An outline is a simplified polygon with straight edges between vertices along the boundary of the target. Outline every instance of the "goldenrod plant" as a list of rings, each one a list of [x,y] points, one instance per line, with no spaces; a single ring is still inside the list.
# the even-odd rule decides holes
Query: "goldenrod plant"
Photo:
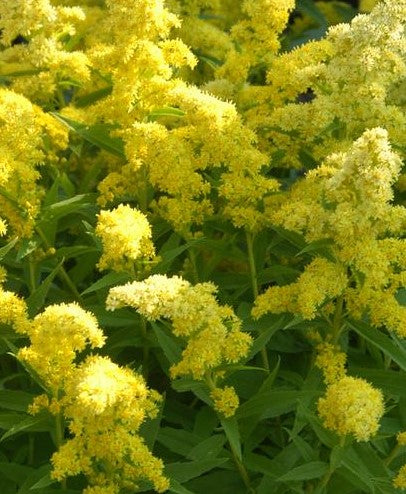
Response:
[[[406,489],[406,195],[405,152],[406,0],[10,0],[0,3],[0,492],[7,494],[126,494],[144,492],[187,494],[393,494]]]

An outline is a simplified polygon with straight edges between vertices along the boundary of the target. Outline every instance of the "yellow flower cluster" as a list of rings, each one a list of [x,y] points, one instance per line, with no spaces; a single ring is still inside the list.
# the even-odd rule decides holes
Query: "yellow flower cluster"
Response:
[[[74,37],[77,33],[76,26],[85,20],[84,10],[76,6],[71,7],[55,5],[51,0],[14,0],[10,2],[0,2],[0,41],[5,48],[0,54],[0,72],[5,75],[21,72],[24,77],[18,77],[12,81],[12,89],[33,99],[45,102],[52,98],[61,81],[84,81],[88,79],[90,74],[86,55],[82,51],[73,49],[80,39]],[[24,43],[12,43],[19,36],[24,39]]]
[[[403,465],[400,469],[396,477],[394,478],[393,483],[396,488],[402,489],[406,489],[406,465]]]
[[[147,480],[151,482],[158,493],[168,489],[169,483],[162,473],[163,467],[162,461],[154,457],[137,432],[143,421],[148,417],[156,417],[157,407],[160,397],[156,392],[148,390],[142,377],[133,373],[130,369],[122,368],[113,363],[106,357],[90,356],[79,366],[67,381],[65,388],[64,406],[64,415],[69,419],[69,428],[74,437],[67,440],[52,458],[53,468],[52,477],[61,480],[67,476],[83,474],[89,479],[90,486],[85,492],[89,493],[106,492],[119,493],[121,488],[136,489],[138,480]]]
[[[406,309],[396,301],[397,290],[403,286],[406,274],[405,252],[405,240],[400,237],[406,225],[406,208],[392,205],[393,193],[392,187],[401,170],[401,160],[391,149],[386,131],[380,128],[367,130],[346,152],[331,154],[320,167],[309,172],[283,199],[279,208],[270,213],[271,221],[286,228],[303,234],[308,241],[330,240],[335,262],[314,260],[307,267],[296,283],[281,287],[272,287],[257,299],[254,315],[259,316],[267,311],[282,312],[284,308],[305,317],[314,316],[315,312],[304,312],[300,300],[302,296],[306,301],[311,293],[317,293],[319,289],[332,298],[343,292],[347,307],[353,316],[360,317],[368,309],[372,323],[376,326],[384,325],[401,335],[405,335]],[[321,262],[325,267],[313,275],[313,265]],[[315,297],[314,309],[324,299]],[[310,280],[305,286],[302,280]]]
[[[234,415],[239,405],[239,399],[233,387],[227,386],[223,388],[215,388],[211,391],[210,396],[214,403],[214,408],[226,417],[230,417]]]
[[[42,193],[37,184],[40,174],[38,168],[47,158],[56,158],[46,151],[45,138],[51,138],[56,150],[64,148],[67,144],[67,135],[54,120],[24,97],[6,89],[0,89],[0,124],[1,128],[0,141],[1,154],[0,159],[0,203],[1,213],[10,228],[9,233],[13,232],[20,236],[31,236],[34,218],[38,212]],[[3,235],[6,226],[3,219],[1,229]]]
[[[244,0],[241,7],[242,17],[231,28],[230,36],[233,43],[233,49],[226,56],[225,63],[216,71],[216,77],[220,79],[224,78],[236,84],[244,83],[247,79],[250,68],[268,61],[270,57],[280,49],[280,34],[286,26],[290,12],[294,8],[295,0]]]
[[[404,20],[406,16],[406,2],[402,0],[398,1],[385,0],[378,3],[370,15],[360,15],[355,17],[350,24],[339,24],[330,28],[325,40],[319,43],[328,43],[329,56],[312,64],[311,59],[303,60],[294,72],[285,72],[285,79],[306,81],[306,85],[302,84],[304,91],[311,90],[312,100],[304,103],[294,99],[287,103],[274,109],[261,125],[269,129],[268,137],[277,150],[285,152],[284,162],[289,166],[302,166],[299,151],[311,152],[316,159],[322,159],[332,152],[340,150],[343,142],[357,138],[365,130],[379,125],[387,129],[393,142],[400,145],[405,143],[403,130],[406,124],[405,115],[400,105],[392,104],[387,101],[393,86],[403,80],[406,73],[405,54]],[[284,58],[289,59],[291,54],[287,54]],[[272,81],[272,68],[269,77]],[[296,57],[294,50],[291,56]],[[287,68],[292,69],[288,63]]]
[[[347,277],[344,268],[321,257],[317,257],[307,265],[304,272],[300,275],[297,281],[291,284],[282,286],[273,286],[267,289],[266,292],[257,297],[252,313],[254,317],[258,318],[268,312],[277,313],[289,312],[301,315],[305,319],[312,319],[317,315],[317,311],[322,304],[338,296],[343,292],[347,285]]]
[[[171,28],[180,27],[180,19],[166,9],[162,0],[144,0],[136,2],[120,1],[107,1],[99,21],[84,32],[85,54],[92,69],[92,87],[99,87],[101,77],[111,85],[110,94],[98,100],[84,111],[71,104],[63,112],[69,117],[89,123],[109,122],[120,127],[116,132],[124,141],[127,163],[117,162],[98,186],[100,193],[100,204],[104,207],[110,202],[124,196],[136,199],[141,203],[141,198],[145,198],[148,186],[152,185],[159,196],[154,204],[160,214],[170,221],[179,232],[187,233],[192,224],[200,224],[209,215],[220,210],[237,225],[254,230],[264,224],[263,199],[278,189],[278,182],[265,174],[270,158],[256,149],[256,136],[242,121],[235,106],[183,81],[178,76],[182,67],[194,68],[198,60],[181,39],[170,37]],[[87,84],[77,95],[86,94]],[[247,10],[255,8],[247,2]],[[147,204],[140,204],[145,211]]]
[[[176,276],[169,278],[163,275],[154,275],[141,282],[134,282],[111,289],[106,302],[107,310],[114,310],[121,307],[128,306],[135,308],[141,315],[150,320],[155,320],[162,318],[171,320],[174,335],[186,339],[186,347],[183,351],[181,360],[170,368],[173,379],[179,376],[189,375],[198,380],[202,379],[209,373],[225,363],[233,363],[237,362],[247,355],[251,342],[251,338],[248,334],[241,331],[241,322],[230,307],[219,305],[215,297],[216,287],[210,283],[200,283],[194,286],[185,280]],[[221,411],[229,414],[236,406],[236,399],[230,390],[222,390],[215,393],[215,403],[222,407]],[[229,404],[225,405],[228,400]]]
[[[379,390],[375,389],[366,381],[360,378],[345,376],[334,383],[328,386],[325,396],[319,399],[318,406],[318,411],[326,428],[336,431],[340,436],[353,435],[357,441],[366,441],[377,432],[379,425],[379,421],[384,412],[383,395]]]
[[[36,397],[29,410],[33,415],[45,408],[53,414],[67,419],[71,436],[52,457],[53,468],[52,477],[59,480],[82,473],[88,478],[90,485],[84,493],[110,492],[118,494],[123,487],[135,489],[140,480],[149,480],[157,492],[168,490],[169,482],[163,475],[163,462],[154,457],[137,432],[146,418],[156,416],[160,395],[152,390],[148,390],[142,377],[129,369],[119,367],[107,357],[89,355],[81,364],[77,363],[78,354],[88,348],[102,347],[105,339],[95,317],[74,303],[49,306],[32,320],[28,319],[24,301],[11,293],[0,290],[0,304],[1,322],[15,326],[16,331],[28,335],[31,345],[19,350],[18,358],[32,369],[41,380],[47,393]]]
[[[24,332],[30,339],[30,346],[22,348],[19,352],[19,358],[33,368],[43,381],[47,388],[53,392],[54,396],[58,397],[58,390],[64,390],[65,382],[75,370],[74,362],[77,354],[85,349],[89,345],[92,349],[103,346],[105,339],[95,317],[75,303],[48,306],[44,311],[36,316],[26,327]]]
[[[103,246],[103,253],[98,263],[98,269],[103,270],[111,268],[116,271],[132,271],[134,268],[134,262],[138,259],[143,258],[147,260],[154,256],[154,248],[151,239],[151,228],[145,215],[138,210],[122,204],[112,210],[102,210],[98,216],[98,221],[95,230],[96,235],[101,238]]]
[[[404,432],[399,432],[397,435],[397,441],[400,446],[406,446],[406,431],[402,431]]]
[[[338,346],[325,342],[317,345],[316,349],[317,351],[317,356],[315,361],[315,365],[320,368],[323,372],[325,384],[330,385],[344,378],[345,374],[346,354],[340,350]]]
[[[6,291],[0,286],[0,323],[11,326],[17,333],[26,333],[28,322],[28,315],[25,301],[14,293],[9,291]]]

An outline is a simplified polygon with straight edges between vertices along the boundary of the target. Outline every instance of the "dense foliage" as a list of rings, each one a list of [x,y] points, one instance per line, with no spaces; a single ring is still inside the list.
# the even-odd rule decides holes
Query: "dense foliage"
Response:
[[[316,494],[389,494],[406,487],[406,176],[403,170],[405,145],[406,0],[364,1],[356,6],[342,1],[274,0],[10,0],[0,2],[0,152],[0,492],[7,494],[128,494],[138,492],[253,494],[311,493]]]

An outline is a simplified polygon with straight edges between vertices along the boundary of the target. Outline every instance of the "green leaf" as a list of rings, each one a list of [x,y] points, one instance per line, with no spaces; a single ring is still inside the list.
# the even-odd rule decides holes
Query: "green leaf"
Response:
[[[151,325],[156,336],[159,344],[168,360],[171,365],[177,362],[181,359],[182,350],[174,338],[167,334],[164,330],[160,328],[158,324],[154,322],[151,322]]]
[[[15,463],[4,462],[0,462],[0,471],[5,477],[14,482],[18,485],[21,485],[25,480],[34,470],[32,467],[25,466]]]
[[[163,414],[164,404],[165,403],[161,403],[158,415],[154,418],[143,423],[140,428],[140,433],[149,449],[152,450],[156,441],[159,432]]]
[[[107,87],[97,90],[75,99],[75,106],[80,108],[83,107],[90,105],[111,94],[112,90],[112,86],[107,86]]]
[[[273,319],[274,316],[265,316],[259,321],[252,324],[252,326],[260,331],[260,335],[255,339],[251,347],[247,360],[251,360],[259,351],[266,346],[269,341],[276,332],[283,327],[283,323],[285,320],[285,316],[281,316],[274,320]]]
[[[35,396],[29,393],[23,391],[11,390],[0,390],[0,408],[8,410],[26,412],[28,407],[32,402]]]
[[[319,253],[325,254],[329,252],[329,248],[333,245],[333,241],[330,239],[323,239],[315,241],[314,241],[310,243],[296,254],[296,258],[306,253],[321,252]]]
[[[20,422],[29,415],[22,413],[16,413],[0,412],[0,429],[8,430]]]
[[[169,427],[164,427],[159,430],[157,437],[157,441],[173,452],[185,457],[187,457],[189,453],[195,446],[199,444],[200,440],[199,436],[188,431],[181,429],[177,429]]]
[[[376,387],[381,388],[386,395],[392,394],[399,396],[406,397],[405,374],[402,372],[391,370],[386,370],[370,368],[366,368],[350,367],[349,369],[351,374],[365,379],[372,383]]]
[[[218,456],[223,449],[223,447],[226,442],[226,437],[222,434],[216,434],[211,437],[207,438],[191,449],[187,455],[187,458],[193,460],[197,460],[215,458]]]
[[[49,471],[44,475],[34,484],[28,489],[31,490],[35,490],[44,488],[57,482],[56,480],[51,478],[50,474],[51,468],[52,467],[48,466],[47,467]]]
[[[1,261],[14,246],[15,246],[19,239],[16,237],[0,249],[0,259]]]
[[[306,247],[307,244],[303,236],[295,232],[291,231],[285,229],[280,227],[272,226],[272,229],[282,238],[286,240],[291,244],[298,248],[298,249],[302,249]]]
[[[30,317],[35,316],[44,305],[48,293],[52,283],[55,277],[58,273],[63,264],[64,260],[63,258],[59,263],[46,278],[30,296],[26,300]]]
[[[288,472],[277,479],[279,482],[300,481],[307,480],[321,477],[323,475],[328,471],[329,467],[327,463],[319,461],[312,461],[294,468]]]
[[[130,281],[131,279],[130,275],[123,273],[110,272],[98,280],[89,287],[82,292],[81,295],[88,294],[99,290],[103,288],[111,287],[113,285],[118,285],[126,283]]]
[[[41,222],[53,221],[58,220],[70,214],[90,205],[94,205],[95,201],[96,195],[92,193],[85,194],[80,194],[70,198],[57,202],[46,207],[42,210],[41,217]]]
[[[394,361],[398,364],[400,368],[406,371],[406,352],[397,346],[389,337],[385,335],[379,330],[371,327],[364,322],[351,320],[349,326],[368,341],[381,350]]]
[[[173,261],[178,257],[184,252],[190,248],[196,245],[204,243],[205,239],[199,238],[200,239],[193,240],[172,249],[167,250],[163,251],[161,250],[158,255],[162,260],[153,268],[152,273],[166,273],[170,267]]]
[[[94,246],[82,245],[76,245],[71,247],[62,247],[56,250],[55,255],[59,258],[64,258],[65,260],[71,258],[76,258],[83,255],[90,253],[100,252],[98,248]]]
[[[63,116],[55,111],[50,113],[58,120],[64,124],[72,131],[78,134],[81,138],[98,147],[105,150],[110,153],[119,157],[125,158],[124,145],[122,139],[111,137],[110,132],[116,128],[115,126],[106,124],[96,124],[92,126],[89,126]]]
[[[200,61],[207,63],[210,67],[216,70],[222,65],[223,65],[223,62],[217,58],[216,58],[211,55],[207,54],[197,53],[197,55]]]
[[[296,5],[296,9],[300,12],[307,15],[320,25],[327,27],[328,23],[326,18],[319,8],[315,4],[312,0],[297,0]]]
[[[177,117],[177,118],[185,116],[186,114],[185,112],[178,108],[172,107],[165,107],[163,108],[155,109],[150,112],[147,118],[148,121],[153,122],[157,120],[162,117]]]
[[[38,416],[34,417],[29,417],[23,420],[11,428],[1,437],[0,442],[1,442],[21,432],[35,431],[36,432],[52,431],[54,428],[54,423],[49,416]]]
[[[212,400],[210,399],[207,386],[203,383],[189,378],[183,378],[172,382],[172,388],[178,392],[182,392],[191,391],[201,400],[207,404],[212,404]]]
[[[275,390],[265,392],[261,392],[256,394],[246,402],[239,407],[236,413],[238,418],[245,418],[257,415],[260,415],[262,419],[276,417],[292,411],[296,408],[299,399],[309,395],[309,391],[293,391],[285,390],[281,391]],[[320,394],[317,390],[313,390],[314,395]]]
[[[196,494],[182,486],[180,483],[173,479],[171,479],[170,483],[170,487],[169,492],[172,492],[176,494]]]
[[[242,459],[242,455],[240,434],[237,420],[235,416],[227,418],[221,418],[221,424],[232,449],[234,453],[241,462]]]
[[[16,261],[19,262],[32,252],[36,250],[40,242],[39,239],[35,238],[27,239],[23,239],[19,247],[16,257]]]
[[[169,477],[174,479],[180,483],[184,483],[192,479],[200,476],[206,472],[218,467],[223,464],[229,459],[225,458],[218,458],[216,459],[211,459],[201,460],[189,462],[183,462],[167,464],[165,468],[165,472]]]

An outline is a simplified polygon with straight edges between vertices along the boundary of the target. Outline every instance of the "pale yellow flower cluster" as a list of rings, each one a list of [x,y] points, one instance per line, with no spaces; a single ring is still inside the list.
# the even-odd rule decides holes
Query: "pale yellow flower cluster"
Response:
[[[226,54],[225,62],[216,72],[217,78],[224,78],[236,84],[246,83],[250,68],[262,63],[269,62],[269,58],[280,49],[280,35],[286,26],[290,13],[293,9],[295,4],[294,0],[243,0],[241,8],[243,17],[232,26],[230,36],[233,43],[233,50]]]
[[[379,421],[384,412],[384,405],[382,392],[372,387],[365,379],[346,376],[328,386],[325,396],[318,401],[318,411],[326,427],[336,432],[341,436],[352,435],[359,441],[366,441],[377,432],[379,425]]]
[[[145,215],[138,210],[122,204],[112,210],[103,210],[99,213],[95,233],[101,240],[103,247],[103,253],[98,263],[98,269],[103,270],[111,268],[116,271],[127,271],[131,272],[134,268],[134,262],[141,258],[146,260],[151,259],[154,255],[154,247],[151,240],[151,228]]]
[[[406,208],[392,205],[393,193],[392,187],[401,170],[401,160],[391,149],[386,131],[378,128],[366,131],[345,153],[337,153],[329,156],[321,166],[309,172],[304,180],[297,183],[283,200],[283,204],[270,215],[273,222],[288,229],[303,233],[307,241],[330,240],[335,262],[315,258],[307,267],[296,283],[280,287],[271,287],[257,299],[254,315],[258,316],[268,311],[275,312],[290,311],[311,319],[325,297],[316,296],[319,290],[331,299],[343,293],[349,312],[358,318],[367,310],[374,326],[385,326],[401,335],[405,335],[406,308],[396,301],[396,291],[404,285],[406,274],[405,253],[405,240],[400,237],[406,225]],[[302,310],[301,299],[307,300],[313,293],[313,312]],[[325,267],[314,272],[315,264],[322,263]]]
[[[322,159],[332,152],[342,149],[342,144],[358,137],[365,129],[381,126],[388,130],[392,142],[401,145],[405,144],[404,131],[406,121],[401,106],[388,101],[392,88],[405,78],[406,70],[405,58],[406,42],[404,21],[406,17],[406,0],[395,1],[385,0],[378,3],[370,15],[357,15],[350,24],[339,24],[329,29],[326,39],[317,43],[328,44],[328,56],[311,61],[311,57],[302,60],[294,71],[288,62],[284,77],[287,81],[299,79],[303,91],[311,90],[312,100],[304,103],[294,99],[268,113],[261,125],[270,129],[268,135],[272,145],[281,152],[285,152],[284,162],[289,166],[303,166],[300,157],[300,150],[309,152],[317,159]],[[286,61],[292,57],[297,58],[294,51],[282,56]],[[269,80],[272,85],[272,67],[269,72]]]
[[[163,275],[154,275],[141,282],[135,282],[120,286],[111,289],[106,302],[107,310],[114,310],[121,307],[129,306],[134,308],[143,316],[149,320],[171,319],[173,334],[186,340],[186,346],[182,353],[182,359],[170,367],[170,371],[173,378],[190,375],[195,379],[199,380],[204,379],[207,374],[228,363],[233,363],[237,362],[247,355],[251,342],[251,338],[248,334],[241,331],[241,322],[230,307],[219,305],[215,297],[216,287],[210,283],[200,283],[193,286],[188,281],[176,276],[169,278]],[[214,403],[219,405],[219,411],[229,415],[237,406],[237,398],[229,388],[214,392]]]

